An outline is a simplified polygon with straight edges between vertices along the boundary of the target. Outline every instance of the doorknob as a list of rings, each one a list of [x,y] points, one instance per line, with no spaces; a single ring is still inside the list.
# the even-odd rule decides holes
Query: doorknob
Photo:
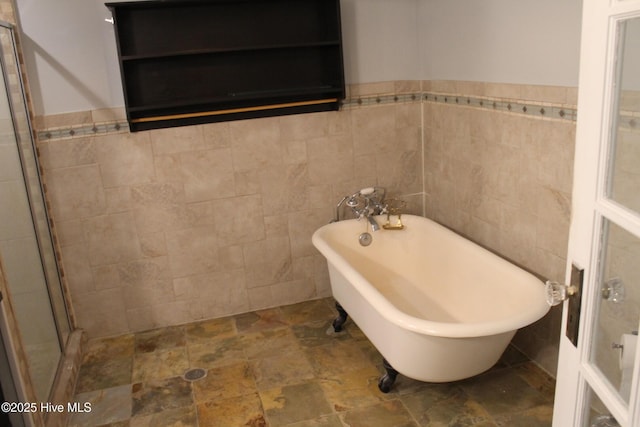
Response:
[[[625,289],[624,284],[620,278],[616,277],[606,280],[602,288],[602,298],[608,301],[615,303],[620,303],[624,302],[625,298]]]
[[[551,306],[555,306],[559,304],[565,300],[573,296],[578,294],[578,287],[573,285],[567,285],[563,284],[553,281],[545,281],[546,302]]]

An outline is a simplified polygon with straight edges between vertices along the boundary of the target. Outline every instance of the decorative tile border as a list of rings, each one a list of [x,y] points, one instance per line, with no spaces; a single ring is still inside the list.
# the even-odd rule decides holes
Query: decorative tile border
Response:
[[[375,105],[401,103],[414,102],[418,102],[422,100],[423,92],[417,92],[415,93],[392,94],[382,95],[372,95],[355,97],[346,99],[342,102],[341,106],[345,108],[351,108]]]
[[[418,102],[425,102],[480,109],[523,115],[533,118],[575,122],[577,118],[577,111],[575,106],[541,102],[488,97],[429,92],[414,92],[410,93],[360,96],[345,99],[340,106],[344,109],[348,109],[378,105]],[[61,140],[116,133],[125,133],[130,131],[126,120],[108,122],[93,123],[45,129],[37,132],[37,137],[41,141]],[[631,129],[640,127],[640,121],[638,117],[630,117],[623,125]]]
[[[61,140],[116,133],[125,133],[129,132],[129,126],[127,120],[122,120],[118,121],[93,123],[52,128],[41,130],[36,133],[39,141]]]
[[[425,93],[423,99],[428,102],[440,103],[472,107],[482,109],[525,115],[532,118],[551,119],[576,122],[577,116],[577,109],[573,106],[532,101],[472,96],[431,93]]]
[[[421,101],[490,110],[524,115],[534,118],[552,119],[575,122],[577,117],[577,109],[573,106],[531,101],[505,99],[501,98],[486,97],[430,92],[422,92],[408,94],[358,97],[345,100],[342,105],[348,108],[395,103]]]
[[[640,112],[625,111],[621,111],[617,124],[619,129],[632,132],[640,132]]]

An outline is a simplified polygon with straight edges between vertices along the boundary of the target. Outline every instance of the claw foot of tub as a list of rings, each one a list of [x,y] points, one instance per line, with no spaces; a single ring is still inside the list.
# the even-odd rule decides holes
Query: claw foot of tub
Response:
[[[344,329],[342,327],[347,320],[348,316],[347,312],[344,309],[337,301],[335,304],[336,309],[338,312],[338,317],[333,321],[332,325],[334,329],[334,332],[340,332]]]
[[[386,371],[386,372],[380,379],[378,383],[378,387],[380,391],[384,393],[388,393],[391,389],[397,377],[398,373],[389,363],[386,359],[383,359],[383,365]]]

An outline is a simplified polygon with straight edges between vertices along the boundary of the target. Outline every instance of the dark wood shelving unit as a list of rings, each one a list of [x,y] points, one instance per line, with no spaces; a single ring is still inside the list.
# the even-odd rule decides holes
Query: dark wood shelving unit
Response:
[[[221,121],[310,112],[337,110],[345,94],[339,0],[152,0],[145,1],[105,3],[113,15],[127,116],[132,131]]]

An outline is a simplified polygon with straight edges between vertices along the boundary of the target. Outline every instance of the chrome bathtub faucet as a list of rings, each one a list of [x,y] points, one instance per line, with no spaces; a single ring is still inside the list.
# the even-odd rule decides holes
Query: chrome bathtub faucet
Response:
[[[383,187],[366,187],[350,195],[344,196],[336,206],[336,217],[329,222],[335,222],[340,221],[341,217],[340,213],[344,205],[350,208],[357,219],[366,218],[371,225],[373,231],[379,230],[380,226],[373,216],[385,213],[387,205],[384,200],[386,191]]]
[[[379,224],[376,222],[375,218],[371,215],[365,215],[369,222],[371,226],[372,231],[378,231],[380,228]]]

